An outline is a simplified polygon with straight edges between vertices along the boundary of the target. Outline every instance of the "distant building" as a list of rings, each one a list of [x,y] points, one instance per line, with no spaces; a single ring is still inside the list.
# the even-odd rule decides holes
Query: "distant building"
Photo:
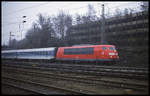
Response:
[[[126,45],[129,43],[125,41],[135,41],[132,39],[136,39],[140,38],[140,34],[142,39],[143,38],[141,34],[148,34],[148,12],[144,11],[146,12],[141,12],[132,14],[124,15],[126,16],[115,17],[107,19],[106,18],[105,29],[105,39],[108,44],[113,44],[117,45],[126,44]],[[101,36],[100,38],[101,32],[101,21],[95,21],[97,22],[92,22],[88,24],[82,24],[73,26],[69,29],[68,30],[66,40],[69,45],[87,44],[100,44]]]

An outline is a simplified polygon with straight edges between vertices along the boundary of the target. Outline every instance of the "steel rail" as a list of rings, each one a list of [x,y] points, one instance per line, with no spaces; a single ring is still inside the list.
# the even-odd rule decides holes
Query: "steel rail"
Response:
[[[77,70],[73,70],[73,68],[69,69],[71,68],[58,68],[60,69],[56,68],[52,68],[48,67],[50,68],[42,67],[36,67],[26,66],[20,65],[22,66],[18,65],[10,65],[8,66],[16,67],[20,68],[20,67],[32,69],[35,69],[49,71],[54,71],[65,72],[69,72],[81,74],[81,73],[84,74],[99,75],[105,76],[103,75],[108,76],[115,76],[123,78],[128,78],[126,77],[133,79],[148,79],[148,75],[146,74],[143,75],[139,74],[141,75],[137,74],[131,74],[130,72],[126,73],[116,72],[115,73],[110,71],[111,72],[105,72],[101,71],[103,72],[99,71],[87,70],[81,70],[83,69]]]
[[[17,85],[11,83],[7,83],[2,81],[2,85],[3,84],[17,88],[18,88],[22,90],[23,90],[34,93],[39,95],[41,95],[39,94],[44,95],[38,91],[26,88],[21,86],[17,86]]]
[[[88,93],[80,92],[75,90],[69,89],[58,87],[55,86],[42,83],[35,82],[28,80],[23,80],[19,78],[19,80],[17,77],[17,79],[13,77],[3,76],[2,77],[3,79],[7,79],[8,81],[8,79],[12,81],[13,80],[26,83],[32,84],[46,88],[49,88],[47,89],[52,88],[58,91],[59,89],[59,91],[68,93],[73,94],[84,94],[84,95]],[[51,92],[45,91],[47,92],[43,92],[38,89],[39,90],[35,91],[36,89],[31,89],[32,91],[34,90],[36,93],[37,91],[41,94],[50,95],[49,93]],[[30,90],[30,88],[28,88],[29,90]],[[15,85],[16,85],[16,84],[15,83]],[[19,86],[19,85],[18,84],[18,86]],[[49,91],[50,91],[50,90],[49,89]]]
[[[92,64],[88,65],[90,64],[74,64],[70,63],[68,64],[64,63],[66,64],[62,63],[64,64],[56,63],[49,63],[43,62],[42,64],[39,62],[16,62],[12,61],[14,62],[9,62],[5,61],[4,63],[18,63],[27,64],[31,64],[32,66],[33,63],[37,65],[41,65],[54,66],[61,66],[59,65],[67,66],[80,67],[85,67],[92,68],[90,67],[99,68],[103,68],[114,69],[127,70],[137,70],[144,71],[148,71],[148,68],[143,68],[129,67],[125,67],[111,66],[104,66]]]
[[[19,73],[21,72],[29,75],[33,75],[33,73],[35,77],[36,76],[47,78],[52,78],[66,80],[74,81],[84,83],[99,85],[105,85],[113,87],[121,88],[125,88],[137,90],[141,90],[144,91],[146,87],[147,88],[148,86],[146,85],[136,84],[121,82],[117,82],[105,80],[99,80],[87,78],[76,77],[59,75],[45,72],[40,72],[28,70],[20,69],[12,69],[14,73],[15,70],[17,74],[18,73]]]
[[[136,70],[132,69],[131,71],[131,69],[117,68],[103,67],[99,66],[101,67],[96,67],[91,65],[91,66],[88,67],[84,65],[85,66],[77,66],[67,65],[67,66],[63,64],[58,64],[60,65],[55,64],[51,65],[53,64],[44,64],[46,63],[42,64],[30,63],[25,62],[27,63],[24,62],[20,64],[20,62],[15,63],[16,62],[11,62],[11,64],[15,64],[13,63],[18,64],[19,63],[19,65],[24,65],[29,66],[27,65],[32,66],[33,65],[41,67],[49,67],[53,68],[51,67],[56,68],[56,67],[59,68],[57,67],[64,68],[69,68],[78,69],[87,70],[91,70],[95,71],[93,70],[98,71],[106,71],[117,72],[121,73],[119,72],[126,73],[130,73],[128,72],[135,74],[148,74],[149,72],[148,71]],[[8,62],[7,63],[8,65]]]

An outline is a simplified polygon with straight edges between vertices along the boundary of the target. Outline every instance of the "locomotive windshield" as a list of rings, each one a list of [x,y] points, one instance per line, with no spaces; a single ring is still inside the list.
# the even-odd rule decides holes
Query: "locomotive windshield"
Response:
[[[110,50],[115,50],[115,48],[113,47],[109,47]]]

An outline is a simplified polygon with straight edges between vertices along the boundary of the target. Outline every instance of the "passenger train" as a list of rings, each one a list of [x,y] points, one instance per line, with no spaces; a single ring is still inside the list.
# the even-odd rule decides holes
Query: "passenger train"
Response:
[[[78,45],[80,46],[63,47],[59,47],[41,48],[30,49],[12,50],[8,50],[2,51],[2,58],[5,59],[15,59],[22,60],[20,59],[29,60],[47,60],[52,61],[50,60],[57,61],[101,61],[108,62],[106,61],[112,62],[117,61],[119,58],[117,50],[116,50],[114,45],[84,45],[82,46]]]

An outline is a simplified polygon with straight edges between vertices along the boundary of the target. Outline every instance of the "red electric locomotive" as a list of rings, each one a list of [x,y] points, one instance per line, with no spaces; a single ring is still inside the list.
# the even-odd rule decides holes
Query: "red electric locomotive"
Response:
[[[116,50],[114,45],[87,45],[83,46],[79,46],[65,47],[59,47],[56,55],[56,59],[59,60],[69,60],[73,61],[71,60],[86,61],[115,61],[119,59],[118,52]]]

